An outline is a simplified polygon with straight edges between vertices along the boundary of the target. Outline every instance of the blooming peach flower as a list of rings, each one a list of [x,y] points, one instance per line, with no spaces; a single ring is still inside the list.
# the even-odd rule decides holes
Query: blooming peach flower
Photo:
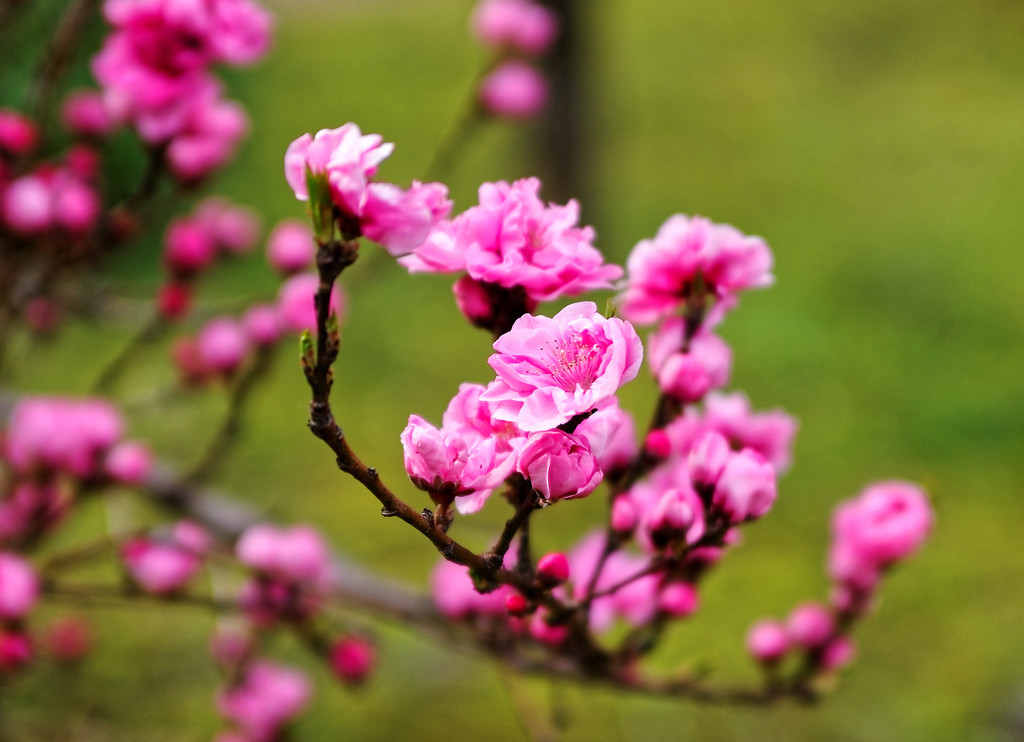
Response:
[[[515,322],[512,329],[494,343],[495,352],[487,361],[497,373],[497,380],[480,398],[485,401],[496,402],[493,417],[514,422],[524,431],[544,431],[567,422],[576,415],[588,412],[615,395],[618,388],[635,377],[642,359],[642,344],[632,326],[622,320],[602,317],[593,302],[580,302],[566,307],[552,318],[526,315]]]

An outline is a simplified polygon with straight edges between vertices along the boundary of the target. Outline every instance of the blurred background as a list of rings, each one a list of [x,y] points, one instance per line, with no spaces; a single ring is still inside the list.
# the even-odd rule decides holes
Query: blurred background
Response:
[[[797,602],[826,596],[824,564],[832,508],[871,481],[896,477],[921,482],[933,496],[939,520],[930,543],[886,582],[877,612],[855,632],[859,656],[833,694],[815,708],[730,709],[614,694],[602,689],[509,676],[490,662],[364,615],[353,620],[378,632],[381,661],[377,676],[358,693],[343,691],[287,640],[276,649],[320,680],[312,710],[295,726],[293,740],[526,739],[548,728],[567,740],[1024,740],[1024,111],[1024,4],[1008,0],[867,0],[844,4],[775,0],[710,3],[693,0],[589,0],[579,3],[583,139],[582,222],[596,226],[599,246],[616,263],[673,213],[700,214],[765,238],[776,254],[775,287],[744,296],[721,330],[735,350],[732,388],[746,391],[756,409],[782,407],[801,421],[794,462],[771,515],[745,532],[745,543],[707,580],[698,616],[674,630],[652,666],[700,665],[722,681],[756,681],[741,642],[758,617],[784,617]],[[425,170],[464,107],[486,55],[469,37],[467,0],[274,0],[278,34],[272,55],[255,69],[222,71],[231,95],[246,104],[254,126],[232,168],[194,197],[216,192],[260,209],[266,225],[303,214],[282,177],[282,152],[300,134],[353,121],[397,145],[380,176],[398,183],[438,176]],[[13,740],[203,740],[219,729],[211,698],[218,679],[204,649],[212,618],[199,609],[93,608],[98,648],[73,674],[42,668],[0,689],[0,713]],[[382,254],[368,253],[344,278],[350,301],[336,383],[337,413],[355,449],[407,498],[398,436],[411,412],[436,422],[461,381],[488,381],[488,337],[460,320],[445,277],[411,277]],[[214,485],[248,499],[282,522],[314,522],[341,548],[395,577],[420,585],[436,560],[432,548],[399,523],[380,520],[376,503],[335,470],[331,455],[305,431],[307,389],[288,347],[249,409],[241,444]],[[146,437],[165,460],[185,466],[197,456],[224,403],[216,391],[152,395],[151,388],[174,382],[163,346],[136,363],[119,389],[136,437]],[[131,316],[120,326],[72,323],[56,343],[24,348],[15,380],[22,390],[83,392],[138,324]],[[473,204],[479,183],[545,173],[534,146],[542,125],[496,122],[476,131],[444,174],[459,212]],[[153,230],[106,268],[112,288],[143,303],[159,283],[159,230]],[[229,308],[276,290],[275,277],[257,256],[203,285],[208,306]],[[565,548],[599,521],[603,505],[595,498],[547,510],[535,533],[541,548]],[[482,548],[505,514],[496,510],[456,522],[456,536]],[[656,390],[644,375],[624,390],[624,402],[644,421]],[[39,40],[59,3],[40,3],[25,32]],[[85,512],[76,526],[85,534],[103,514]],[[81,69],[70,83],[89,81]]]

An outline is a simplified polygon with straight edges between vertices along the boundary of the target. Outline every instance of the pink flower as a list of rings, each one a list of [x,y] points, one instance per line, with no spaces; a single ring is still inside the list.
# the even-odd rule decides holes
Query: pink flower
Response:
[[[313,136],[307,133],[293,141],[285,152],[285,178],[298,200],[305,201],[309,198],[306,181],[307,169],[315,175],[326,174],[335,204],[349,215],[361,216],[366,200],[366,188],[381,162],[391,154],[394,148],[393,143],[384,143],[379,134],[363,135],[356,123],[348,123],[336,129],[322,129]]]
[[[255,211],[247,207],[233,204],[225,199],[217,197],[208,197],[196,206],[193,212],[193,219],[205,226],[218,249],[230,255],[240,255],[249,252],[259,240],[261,231],[260,217]]]
[[[569,579],[570,573],[570,566],[566,555],[560,552],[554,552],[545,555],[537,563],[537,575],[545,584],[556,585],[563,583]]]
[[[666,549],[680,541],[688,545],[696,544],[704,534],[705,530],[704,506],[695,492],[688,488],[670,488],[662,494],[648,516],[647,522],[651,543],[658,549]]]
[[[776,621],[764,620],[755,624],[748,633],[746,641],[747,649],[754,658],[763,663],[774,663],[781,659],[789,649],[789,638],[784,627]]]
[[[485,401],[496,402],[493,417],[514,422],[524,431],[544,431],[567,422],[577,415],[588,412],[614,396],[618,388],[635,377],[642,359],[642,344],[632,327],[622,320],[602,317],[593,302],[580,302],[566,307],[552,318],[525,315],[516,321],[511,330],[494,343],[495,353],[487,361],[497,373],[497,380],[480,398]]]
[[[911,554],[921,546],[931,529],[934,518],[928,499],[922,490],[910,483],[898,481],[886,481],[870,486],[856,499],[843,503],[837,510],[833,519],[833,544],[830,559],[830,570],[835,579],[858,586],[870,587],[880,569]]]
[[[198,555],[174,543],[163,543],[144,538],[137,538],[126,543],[122,549],[122,557],[128,570],[135,582],[147,592],[157,595],[165,595],[180,589],[194,576],[201,566],[201,561]]]
[[[163,260],[169,271],[176,276],[192,276],[208,267],[216,257],[216,245],[207,224],[195,219],[184,217],[180,217],[171,221],[165,233]]]
[[[796,420],[781,410],[773,410],[765,412],[752,412],[748,398],[741,392],[730,394],[709,393],[705,401],[705,426],[718,431],[739,448],[751,448],[762,454],[779,473],[786,471],[791,463],[793,442],[798,425]]]
[[[732,226],[715,224],[701,217],[688,217],[676,214],[664,223],[653,240],[644,240],[636,245],[627,262],[628,277],[626,290],[620,297],[620,313],[628,319],[639,324],[651,323],[678,310],[693,293],[699,276],[709,293],[725,304],[731,303],[737,291],[770,285],[774,279],[771,274],[772,256],[766,244],[759,238],[745,236]]]
[[[72,133],[82,136],[103,137],[110,133],[114,128],[116,123],[104,103],[102,96],[98,91],[90,90],[78,90],[71,93],[65,98],[62,108],[62,118],[65,125]]]
[[[7,553],[0,553],[0,619],[21,619],[33,608],[39,596],[39,582],[34,568],[18,555]]]
[[[648,358],[662,391],[683,402],[694,402],[702,399],[709,390],[725,386],[730,376],[732,355],[729,346],[715,334],[703,329],[697,332],[689,341],[687,351],[683,350],[685,335],[685,322],[682,317],[669,317],[650,338]]]
[[[259,304],[251,307],[247,310],[242,320],[242,325],[248,341],[259,347],[265,347],[270,346],[277,342],[281,334],[281,325],[277,311],[272,305]]]
[[[316,312],[314,300],[319,283],[319,277],[313,273],[305,273],[291,277],[284,282],[278,292],[276,306],[283,329],[293,332],[308,330],[315,333],[316,325]],[[339,284],[335,282],[331,296],[331,306],[339,320],[343,317],[345,305],[344,296]]]
[[[308,703],[312,691],[310,683],[304,673],[263,660],[253,662],[247,667],[238,684],[219,693],[216,700],[218,711],[239,726],[248,742],[271,742],[288,722],[300,713]]]
[[[231,157],[239,141],[248,129],[248,118],[241,106],[235,102],[222,100],[216,95],[216,91],[210,90],[204,95],[195,96],[192,104],[183,113],[180,124],[167,147],[166,159],[172,173],[180,180],[186,183],[194,183],[200,181],[225,164]]]
[[[16,156],[21,156],[29,153],[36,145],[38,138],[38,131],[32,121],[24,115],[11,109],[0,109],[0,152],[6,152]]]
[[[773,467],[756,452],[749,448],[730,455],[718,479],[713,496],[713,506],[728,515],[731,523],[737,523],[761,517],[769,511],[776,498],[776,476]]]
[[[312,230],[307,222],[291,219],[278,222],[270,234],[267,243],[267,260],[272,268],[285,275],[289,275],[310,269],[314,264],[316,247]]]
[[[466,270],[472,278],[510,288],[521,286],[532,300],[546,301],[611,286],[611,282],[623,275],[620,267],[604,263],[603,255],[593,246],[594,230],[589,227],[577,227],[579,208],[574,200],[563,206],[551,204],[546,207],[537,196],[541,182],[534,177],[514,182],[485,183],[479,187],[479,205],[471,208],[458,217],[454,226],[456,245],[464,251]]]
[[[613,397],[597,407],[597,411],[581,422],[573,433],[586,440],[600,467],[606,473],[628,466],[634,459],[640,449],[636,440],[635,423],[630,413],[620,408],[617,399]]]
[[[464,429],[465,433],[444,428],[437,429],[419,416],[411,415],[407,426],[401,435],[406,471],[415,486],[427,492],[437,504],[449,504],[457,497],[490,491],[508,475],[510,466],[498,467],[495,455],[496,439],[483,437]]]
[[[471,18],[471,28],[475,36],[484,44],[495,47],[510,47],[532,55],[540,55],[548,50],[558,33],[558,18],[551,10],[530,0],[481,0],[474,9]]]
[[[786,623],[786,630],[792,642],[796,645],[811,649],[819,647],[831,638],[835,627],[834,621],[830,612],[822,605],[815,603],[805,603],[795,608],[790,614]]]
[[[694,441],[687,460],[690,478],[694,486],[699,489],[713,491],[731,454],[728,441],[720,434],[714,431],[705,431]]]
[[[323,587],[332,581],[332,570],[326,545],[315,530],[307,526],[296,526],[288,529],[260,524],[247,529],[236,545],[236,553],[239,561],[263,573],[283,580]]]
[[[235,372],[245,360],[249,350],[248,338],[240,322],[230,317],[221,317],[210,321],[201,330],[197,339],[197,351],[200,364],[210,372],[223,376],[229,376]]]
[[[516,461],[516,470],[529,480],[533,488],[549,501],[584,497],[592,492],[603,479],[603,473],[585,441],[579,437],[557,430],[531,434],[519,452]]]
[[[486,616],[503,617],[506,612],[506,599],[512,592],[512,588],[505,586],[486,594],[477,591],[469,574],[468,568],[442,559],[431,572],[431,589],[435,604],[440,612],[449,618],[460,619],[470,616]],[[511,549],[506,555],[504,567],[510,568],[511,562]]]
[[[146,444],[134,441],[124,441],[113,447],[108,453],[104,461],[104,468],[107,474],[114,479],[125,484],[134,485],[142,483],[149,475],[152,469],[152,456]]]
[[[487,112],[496,116],[520,119],[532,118],[542,112],[546,106],[549,98],[548,84],[544,75],[536,68],[524,62],[513,60],[504,63],[492,71],[482,80],[478,93],[479,102]]]
[[[2,192],[1,214],[5,223],[12,231],[25,235],[33,235],[44,231],[52,226],[55,217],[52,186],[49,180],[38,174],[31,173],[11,182]]]
[[[35,466],[45,466],[66,471],[78,477],[89,477],[95,472],[101,456],[122,436],[122,421],[118,412],[107,402],[97,399],[76,400],[60,398],[28,397],[21,400],[15,408],[7,431],[6,458],[16,471],[28,471]]]
[[[92,629],[83,617],[75,615],[66,615],[53,620],[46,628],[42,637],[42,643],[50,657],[61,663],[68,663],[77,661],[90,651],[94,642]]]
[[[447,217],[452,205],[448,197],[447,187],[439,183],[420,183],[414,180],[409,189],[404,190],[390,183],[370,183],[366,190],[366,203],[361,215],[361,227],[364,235],[384,247],[390,253],[396,256],[408,254],[421,245],[427,238],[435,224]]]

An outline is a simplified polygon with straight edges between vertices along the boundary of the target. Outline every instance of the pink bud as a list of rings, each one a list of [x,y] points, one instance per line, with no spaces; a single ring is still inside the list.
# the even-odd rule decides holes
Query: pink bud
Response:
[[[190,276],[206,268],[214,260],[216,249],[211,234],[205,225],[193,220],[179,218],[172,221],[165,234],[164,249],[164,261],[169,270],[177,276]]]
[[[125,441],[115,446],[108,452],[104,464],[105,471],[112,478],[125,484],[134,485],[142,483],[149,475],[152,468],[152,456],[147,446],[141,442]]]
[[[281,334],[281,328],[277,311],[272,305],[255,305],[245,312],[242,322],[245,333],[248,339],[254,344],[261,347],[268,347],[277,342]]]
[[[670,455],[672,446],[670,438],[664,429],[656,429],[649,432],[646,437],[644,443],[645,452],[658,459],[665,459]]]
[[[175,545],[162,543],[139,537],[128,542],[122,547],[122,558],[133,579],[143,590],[156,595],[165,595],[181,589],[191,579],[201,566],[199,558],[194,554]]]
[[[569,579],[570,573],[570,566],[567,558],[565,554],[560,552],[554,552],[546,555],[539,560],[537,566],[537,576],[546,586],[553,586],[563,583]]]
[[[372,671],[375,661],[375,653],[371,643],[355,635],[338,639],[331,648],[329,660],[331,669],[339,679],[348,684],[355,685],[363,683]]]
[[[458,308],[470,323],[478,327],[491,327],[495,319],[497,309],[492,298],[482,283],[474,279],[468,275],[464,275],[456,281],[452,288]]]
[[[840,636],[831,641],[824,650],[821,656],[821,663],[823,668],[827,670],[836,670],[850,663],[853,659],[856,653],[856,648],[854,642],[848,637],[844,636]]]
[[[648,526],[652,542],[658,548],[665,548],[682,538],[688,544],[695,544],[703,536],[705,528],[703,504],[693,490],[673,488],[665,492],[660,498],[650,514]]]
[[[35,147],[38,137],[38,133],[35,126],[29,118],[11,109],[0,109],[0,149],[14,155],[22,155],[27,154]]]
[[[687,617],[696,611],[699,603],[697,591],[692,584],[684,582],[672,582],[664,587],[658,595],[658,606],[661,611],[677,617]]]
[[[731,452],[728,441],[720,433],[709,431],[700,435],[693,443],[688,458],[688,465],[691,481],[695,487],[713,489],[727,462]]]
[[[249,349],[246,335],[240,323],[231,318],[224,317],[210,321],[200,332],[197,339],[197,349],[200,362],[206,369],[226,376],[235,372],[245,359]]]
[[[98,197],[94,189],[78,179],[68,178],[60,183],[54,196],[54,221],[60,226],[72,233],[79,234],[86,232],[95,224],[99,216],[101,205]]]
[[[762,620],[755,624],[748,633],[746,642],[747,648],[751,655],[760,662],[768,664],[776,662],[784,656],[789,648],[789,638],[783,626],[776,621]]]
[[[510,61],[503,64],[490,73],[482,82],[479,91],[479,100],[484,109],[493,115],[512,118],[530,118],[540,113],[546,106],[549,94],[547,82],[542,73],[528,64],[517,61]]]
[[[2,216],[4,221],[12,231],[26,235],[33,235],[48,229],[53,223],[54,216],[52,188],[42,176],[30,174],[18,179],[9,184],[2,194]]]
[[[64,124],[72,133],[82,136],[104,137],[111,132],[116,123],[111,116],[104,103],[102,94],[98,91],[86,90],[78,90],[69,94],[62,105],[62,116]]]
[[[761,517],[769,511],[776,498],[776,476],[772,465],[759,454],[751,449],[745,449],[739,452],[731,454],[717,482],[713,502],[715,507],[720,508],[728,514],[732,523],[736,523]]]
[[[509,592],[506,597],[505,602],[506,609],[510,615],[518,617],[526,616],[530,605],[524,596],[517,592]]]
[[[82,617],[75,615],[68,615],[55,619],[45,630],[41,639],[47,653],[55,660],[64,663],[69,663],[80,659],[91,649],[94,642],[93,634],[88,623]]]
[[[259,216],[253,210],[243,206],[235,205],[224,199],[215,196],[204,199],[194,210],[193,219],[205,227],[218,247],[227,253],[235,255],[244,254],[254,247],[259,239],[261,228]]]
[[[579,437],[557,430],[531,434],[519,452],[515,467],[545,499],[551,501],[584,497],[592,492],[603,479],[603,474],[587,444]]]
[[[831,637],[834,627],[834,622],[831,614],[825,607],[815,603],[806,603],[795,608],[788,617],[786,624],[787,631],[793,643],[804,648],[814,648],[820,646]]]
[[[267,242],[267,260],[272,268],[285,275],[289,275],[313,268],[316,250],[312,228],[306,222],[290,219],[279,222],[272,231]]]
[[[188,285],[173,281],[160,287],[157,293],[157,310],[163,318],[169,320],[181,319],[188,311],[191,305],[192,293]]]
[[[618,496],[614,501],[611,508],[610,522],[611,528],[620,534],[627,535],[633,532],[637,525],[638,521],[638,515],[636,507],[628,496]]]
[[[553,626],[546,621],[547,614],[546,610],[542,609],[535,612],[529,624],[529,630],[534,639],[545,644],[552,645],[557,645],[562,643],[568,636],[568,628],[564,625]]]
[[[320,281],[316,274],[306,273],[294,276],[286,280],[279,290],[276,304],[283,329],[293,332],[308,330],[315,333],[316,325],[316,313],[314,299]],[[344,314],[344,295],[339,285],[335,283],[331,296],[331,305],[340,322]]]
[[[9,619],[21,619],[35,606],[39,592],[39,584],[34,568],[26,561],[15,554],[0,553],[0,618]]]
[[[32,659],[32,647],[28,636],[19,632],[0,629],[0,671],[15,671],[20,669]]]

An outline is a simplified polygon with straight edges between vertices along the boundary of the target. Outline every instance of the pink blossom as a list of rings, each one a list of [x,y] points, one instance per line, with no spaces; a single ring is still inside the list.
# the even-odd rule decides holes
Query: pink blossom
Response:
[[[610,518],[610,525],[612,529],[621,534],[627,535],[632,533],[639,521],[639,515],[636,507],[630,498],[625,496],[620,496],[615,498],[612,504]]]
[[[2,192],[2,215],[4,223],[13,231],[25,235],[33,235],[44,231],[53,225],[54,216],[53,192],[49,180],[38,174],[31,173],[11,182]]]
[[[193,212],[193,219],[205,226],[217,248],[231,255],[238,255],[246,253],[254,247],[259,239],[261,230],[260,217],[254,210],[244,206],[233,204],[225,199],[215,196],[206,198],[196,206]]]
[[[481,81],[478,96],[481,106],[489,113],[496,116],[520,119],[532,118],[542,112],[546,106],[549,98],[548,84],[545,77],[538,69],[522,61],[513,60],[504,63],[493,70]]]
[[[697,610],[699,603],[699,596],[694,586],[686,582],[672,582],[662,588],[658,598],[658,605],[660,610],[673,616],[684,617],[691,615]]]
[[[639,448],[636,438],[635,425],[632,415],[619,407],[617,399],[613,397],[597,407],[597,411],[579,424],[574,433],[585,440],[597,460],[600,467],[606,473],[621,469],[629,465],[637,455]]]
[[[370,183],[366,189],[366,202],[361,214],[361,228],[364,235],[384,247],[390,254],[397,256],[409,254],[426,240],[435,224],[446,217],[450,211],[452,204],[448,197],[447,187],[439,183],[420,183],[414,180],[409,189],[404,190],[390,183]]]
[[[705,431],[694,441],[687,460],[688,467],[691,481],[696,488],[713,490],[730,456],[730,449],[728,441],[722,435],[715,431]]]
[[[652,544],[658,549],[669,548],[679,541],[688,545],[696,544],[705,533],[705,519],[703,503],[694,491],[687,487],[667,489],[659,498],[647,517],[647,527]]]
[[[249,342],[260,347],[268,347],[277,342],[281,334],[281,325],[277,311],[272,305],[258,304],[249,308],[243,317],[242,324],[245,334]]]
[[[830,572],[835,579],[862,589],[871,589],[880,570],[893,562],[907,557],[921,546],[931,529],[934,518],[928,499],[921,489],[910,483],[898,481],[887,481],[872,485],[864,490],[858,498],[843,503],[837,509],[833,519],[833,542],[830,554]]]
[[[338,639],[331,647],[329,655],[329,663],[331,669],[337,677],[347,684],[360,684],[366,680],[372,670],[375,663],[375,652],[373,646],[363,638],[356,636],[349,636]]]
[[[776,476],[773,467],[751,448],[730,455],[716,484],[713,499],[713,506],[728,515],[732,524],[761,517],[769,511],[776,498]]]
[[[158,289],[156,297],[157,309],[160,315],[166,320],[174,320],[182,318],[189,310],[192,300],[192,289],[186,283],[179,281],[173,281],[163,285]]]
[[[591,629],[598,632],[608,629],[616,618],[620,618],[634,626],[640,626],[651,620],[657,614],[660,577],[651,573],[638,577],[648,565],[648,560],[620,549],[614,552],[607,558],[595,587],[598,592],[607,591],[616,586],[621,586],[612,593],[595,599],[591,604],[590,621]],[[573,595],[578,601],[584,598],[605,544],[605,533],[593,532],[582,540],[568,555],[573,579]]]
[[[61,663],[68,663],[77,661],[90,651],[94,642],[93,632],[85,619],[77,615],[66,615],[53,620],[45,629],[42,636],[42,643],[50,657]]]
[[[789,637],[784,627],[778,622],[767,620],[762,620],[754,625],[748,633],[746,641],[747,649],[754,658],[763,663],[774,663],[781,659],[789,650]]]
[[[210,15],[210,25],[209,42],[212,48],[212,54],[219,61],[233,65],[246,65],[257,61],[266,55],[270,46],[273,21],[272,15],[259,5],[248,0],[217,0],[207,5],[207,9]]]
[[[314,299],[319,283],[319,277],[314,273],[305,273],[291,277],[284,282],[279,290],[276,303],[279,318],[283,329],[292,332],[307,330],[314,332],[317,325]],[[344,295],[338,283],[335,283],[332,289],[330,304],[339,320],[343,317],[345,306]]]
[[[381,136],[376,134],[363,135],[356,123],[348,123],[336,129],[322,129],[313,136],[307,133],[292,142],[287,149],[285,156],[285,176],[297,199],[305,202],[309,197],[306,181],[307,169],[315,175],[326,175],[335,204],[350,216],[358,217],[362,215],[367,199],[366,189],[381,162],[391,154],[395,145],[384,143]]]
[[[181,120],[167,148],[166,159],[171,172],[180,180],[187,183],[198,182],[226,163],[231,157],[239,141],[248,129],[248,118],[241,106],[234,102],[221,100],[215,91],[211,90],[202,95],[195,96],[191,105],[183,110]]]
[[[751,448],[762,454],[779,473],[785,472],[791,463],[793,442],[798,425],[796,420],[781,410],[773,410],[765,412],[752,412],[748,398],[741,392],[730,394],[709,393],[705,401],[705,426],[720,432],[738,448]]]
[[[6,458],[16,470],[25,471],[40,465],[67,471],[76,476],[85,477],[93,474],[102,454],[121,438],[122,422],[119,413],[107,402],[97,399],[72,400],[63,398],[29,397],[21,400],[13,411],[7,433]]]
[[[316,247],[312,230],[307,222],[291,219],[278,222],[270,234],[267,243],[267,260],[271,267],[284,275],[289,275],[310,269],[314,266]]]
[[[0,109],[0,152],[6,152],[16,156],[26,155],[34,148],[38,140],[38,132],[34,123],[27,117],[13,109]]]
[[[29,638],[23,631],[0,628],[0,671],[10,672],[18,670],[25,666],[33,657],[33,648]]]
[[[519,451],[515,464],[516,470],[529,480],[533,488],[542,495],[545,500],[552,501],[585,497],[593,491],[603,479],[603,473],[585,441],[577,436],[557,430],[532,433]]]
[[[567,306],[552,318],[525,315],[517,320],[511,330],[494,343],[495,352],[487,361],[497,373],[497,380],[480,398],[495,403],[494,418],[515,422],[523,431],[543,431],[567,422],[577,415],[588,412],[614,396],[620,386],[635,378],[642,359],[642,344],[631,325],[619,319],[602,317],[593,302],[581,302]]]
[[[569,579],[570,573],[570,565],[565,554],[560,552],[552,552],[541,558],[537,563],[537,575],[545,584],[556,585],[563,583]]]
[[[55,180],[53,190],[54,207],[53,216],[55,224],[74,234],[81,234],[91,229],[98,219],[101,207],[100,201],[95,189],[78,178],[71,175],[70,171],[63,171]]]
[[[177,276],[191,276],[208,267],[216,257],[216,244],[206,223],[192,218],[178,217],[171,221],[165,233],[163,259],[166,266],[171,273]]]
[[[466,266],[465,245],[457,241],[457,221],[441,220],[435,225],[424,241],[413,253],[401,257],[398,262],[412,273],[426,272],[431,273],[450,273],[465,270]]]
[[[449,504],[457,497],[490,491],[509,474],[510,466],[498,467],[495,455],[496,441],[492,438],[485,438],[468,431],[464,434],[454,430],[436,428],[419,416],[411,415],[407,426],[401,435],[406,471],[415,486],[427,492],[437,504]]]
[[[114,129],[116,122],[107,108],[100,93],[93,90],[79,90],[71,92],[65,99],[62,108],[62,118],[65,125],[72,133],[82,136],[103,137],[109,134]]]
[[[54,484],[36,484],[27,482],[15,486],[11,495],[4,499],[0,499],[0,544],[16,544],[32,538],[51,529],[58,524],[69,508],[70,498]]]
[[[174,543],[164,543],[144,538],[137,538],[128,542],[123,546],[121,554],[127,568],[133,579],[145,590],[156,595],[166,595],[182,588],[192,579],[201,566],[201,560],[196,554]]]
[[[34,568],[18,555],[7,553],[0,553],[0,619],[21,619],[33,608],[39,596],[39,582]]]
[[[470,616],[482,616],[503,617],[506,611],[505,602],[508,595],[512,593],[512,588],[505,586],[488,593],[480,593],[475,588],[467,567],[443,560],[433,568],[430,580],[432,593],[435,604],[440,612],[449,618],[460,619]],[[506,554],[505,568],[511,567],[511,551]]]
[[[724,386],[728,381],[731,369],[731,351],[728,345],[716,335],[706,330],[700,330],[689,340],[687,350],[683,350],[686,335],[685,322],[682,317],[669,317],[650,338],[648,358],[662,391],[683,402],[699,401],[710,390]]]
[[[709,293],[722,302],[731,303],[737,291],[771,285],[773,278],[771,274],[772,256],[766,244],[759,238],[746,236],[731,226],[713,223],[701,217],[688,217],[678,214],[671,217],[662,225],[654,239],[640,241],[627,260],[627,290],[621,295],[619,308],[623,317],[640,324],[651,323],[676,311],[693,295],[699,277]]]
[[[471,18],[471,28],[475,36],[484,44],[495,47],[510,47],[532,55],[540,55],[548,50],[558,33],[558,18],[550,9],[529,0],[481,0],[474,9]]]
[[[141,484],[149,475],[152,469],[152,456],[148,447],[144,443],[133,441],[125,441],[116,445],[108,452],[104,461],[104,469],[109,476],[120,482],[131,485]]]
[[[311,684],[304,674],[299,671],[262,660],[251,662],[245,670],[238,684],[218,693],[216,702],[219,713],[237,724],[248,742],[271,742],[286,724],[300,713],[308,703],[312,692]]]
[[[283,580],[323,587],[333,581],[332,570],[326,545],[315,530],[307,526],[296,526],[289,529],[260,524],[247,529],[236,545],[236,555],[241,562],[263,573]]]
[[[578,228],[579,206],[574,200],[563,206],[551,204],[545,206],[538,196],[540,181],[533,177],[513,182],[484,183],[479,189],[479,205],[471,208],[455,219],[455,245],[464,252],[466,270],[472,278],[510,288],[522,286],[529,297],[537,301],[546,301],[611,286],[611,282],[623,275],[620,267],[604,263],[603,255],[593,246],[594,230],[589,227]]]
[[[824,606],[816,603],[805,603],[795,608],[790,614],[786,623],[786,629],[790,638],[795,645],[811,649],[820,646],[830,639],[833,633],[835,625],[832,615]]]
[[[837,670],[847,665],[854,659],[856,652],[856,647],[852,639],[847,636],[839,636],[830,642],[823,651],[821,657],[821,663],[823,668],[827,670]]]
[[[197,351],[200,364],[210,372],[224,376],[229,376],[235,372],[245,360],[249,350],[248,338],[240,322],[231,317],[220,317],[210,321],[200,331],[197,340]]]

